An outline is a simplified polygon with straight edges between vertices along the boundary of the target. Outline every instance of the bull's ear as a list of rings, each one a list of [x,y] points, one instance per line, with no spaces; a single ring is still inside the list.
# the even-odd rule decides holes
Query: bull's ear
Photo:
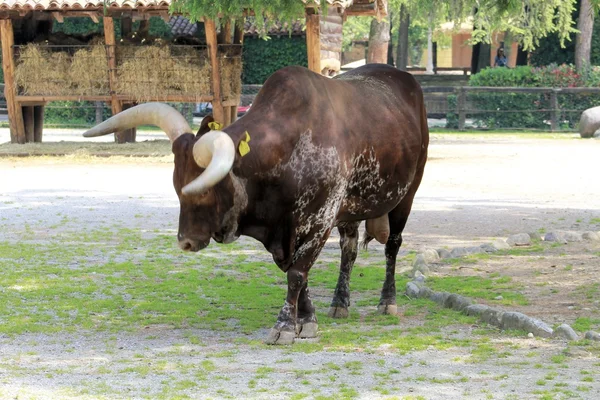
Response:
[[[214,122],[214,119],[211,113],[210,115],[205,116],[202,121],[198,131],[195,137],[199,137],[210,131],[212,129],[208,126],[210,122]]]

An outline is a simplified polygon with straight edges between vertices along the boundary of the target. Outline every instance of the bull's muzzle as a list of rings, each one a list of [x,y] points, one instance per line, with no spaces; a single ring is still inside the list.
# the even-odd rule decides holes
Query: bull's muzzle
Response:
[[[201,240],[188,238],[178,235],[178,244],[181,250],[186,251],[196,252],[203,249],[207,247],[210,242],[210,238],[207,240]]]

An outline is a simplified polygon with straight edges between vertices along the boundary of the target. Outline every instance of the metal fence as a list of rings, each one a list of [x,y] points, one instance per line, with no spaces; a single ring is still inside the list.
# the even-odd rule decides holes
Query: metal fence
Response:
[[[468,129],[512,129],[556,131],[574,131],[577,127],[581,113],[588,108],[600,105],[600,88],[534,88],[512,87],[478,87],[462,86],[458,87],[436,86],[427,86],[423,88],[428,117],[439,120],[438,125],[446,128],[463,130]],[[110,107],[104,102],[82,102],[71,101],[67,102],[47,102],[45,126],[51,127],[70,126],[90,126],[110,116]],[[191,121],[192,115],[200,117],[211,111],[205,105],[186,103],[170,103],[181,109]],[[242,85],[241,106],[250,105],[261,88],[261,85]],[[0,107],[6,103],[0,94]]]
[[[445,119],[447,127],[462,130],[469,128],[480,129],[516,129],[562,131],[572,131],[576,129],[582,112],[589,107],[600,106],[600,88],[592,87],[561,88],[491,87],[478,87],[463,86],[459,87],[423,87],[428,117]]]

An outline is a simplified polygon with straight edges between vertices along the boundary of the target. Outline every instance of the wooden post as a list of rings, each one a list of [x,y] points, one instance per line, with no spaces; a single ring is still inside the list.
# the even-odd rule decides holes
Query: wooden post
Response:
[[[23,106],[22,108],[24,127],[26,138],[27,143],[34,143],[34,106]]]
[[[118,99],[116,93],[117,76],[116,53],[116,43],[113,18],[108,16],[103,16],[104,26],[104,32],[107,55],[109,74],[109,86],[111,98],[111,108],[113,116],[119,113],[123,110],[122,104]],[[125,131],[115,132],[115,141],[118,143],[125,143],[131,140],[131,133],[129,129]],[[133,141],[135,141],[135,137],[134,135]]]
[[[558,89],[552,89],[551,92],[551,106],[550,104],[551,110],[551,131],[555,131],[559,130],[559,117],[560,111],[558,103]]]
[[[465,129],[466,115],[465,104],[466,106],[466,91],[464,87],[460,87],[458,89],[457,107],[458,119],[458,129],[462,131]]]
[[[211,72],[213,99],[212,103],[213,109],[213,116],[216,121],[225,125],[229,122],[224,120],[225,117],[224,108],[222,103],[220,73],[219,67],[218,48],[217,34],[216,30],[215,21],[206,18],[204,22],[205,28],[206,39],[208,47],[211,66],[212,71]]]
[[[233,44],[239,45],[243,45],[244,33],[244,19],[238,19],[235,24],[233,38]],[[237,120],[237,114],[238,106],[231,106],[231,124]]]
[[[5,90],[10,129],[11,143],[18,143],[23,144],[26,142],[26,138],[23,117],[21,107],[19,103],[16,99],[16,84],[14,74],[15,70],[14,53],[13,49],[14,41],[14,35],[12,21],[9,19],[2,19],[0,22],[0,31],[2,54],[2,65],[4,74]]]
[[[307,9],[306,20],[306,37],[307,47],[308,67],[312,72],[321,73],[320,66],[320,19],[319,15],[315,13],[310,13]]]
[[[44,119],[44,105],[40,105],[38,106],[34,106],[34,142],[38,143],[42,143],[42,138]]]

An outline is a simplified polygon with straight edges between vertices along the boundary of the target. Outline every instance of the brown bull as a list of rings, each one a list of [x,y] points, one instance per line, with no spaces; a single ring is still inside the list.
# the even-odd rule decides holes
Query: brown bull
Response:
[[[97,136],[144,124],[153,124],[162,128],[171,140],[175,158],[174,185],[180,201],[179,244],[184,251],[197,251],[206,247],[212,238],[219,243],[228,243],[245,234],[263,243],[280,269],[287,273],[288,291],[285,303],[267,339],[267,343],[290,344],[297,337],[315,337],[318,323],[308,289],[308,273],[334,227],[338,227],[342,251],[340,274],[330,311],[335,318],[348,316],[350,275],[357,253],[359,221],[367,220],[367,240],[374,238],[385,243],[386,274],[378,310],[385,313],[396,313],[395,266],[404,228],[426,164],[429,137],[422,91],[411,75],[385,65],[370,64],[330,80],[301,67],[287,67],[273,74],[266,82],[246,115],[221,131],[201,129],[195,137],[184,118],[174,109],[159,103],[144,104],[125,111],[86,132],[85,136]]]

